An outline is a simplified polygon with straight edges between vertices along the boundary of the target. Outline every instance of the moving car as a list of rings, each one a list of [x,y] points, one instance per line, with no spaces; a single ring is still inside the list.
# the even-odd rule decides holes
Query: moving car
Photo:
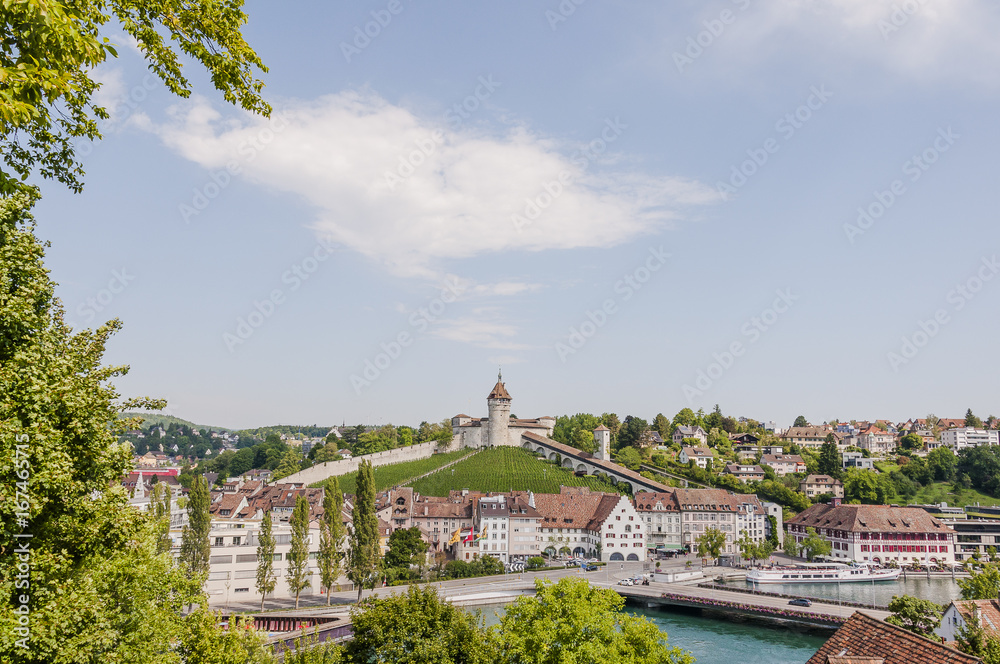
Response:
[[[806,607],[810,607],[812,603],[809,599],[803,598],[797,598],[789,601],[788,604],[791,605]]]
[[[593,564],[588,563],[583,566],[584,571],[596,571],[598,568],[598,566]]]

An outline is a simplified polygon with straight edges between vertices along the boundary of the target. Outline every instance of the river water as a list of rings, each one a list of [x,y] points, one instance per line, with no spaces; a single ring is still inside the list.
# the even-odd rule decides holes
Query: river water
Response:
[[[756,588],[768,592],[800,596],[833,601],[837,600],[855,602],[884,607],[888,605],[894,595],[910,595],[918,598],[931,600],[940,604],[944,604],[960,597],[960,590],[956,582],[948,577],[933,577],[929,579],[918,574],[908,574],[906,581],[900,577],[897,581],[870,583],[817,584],[773,584],[757,585]],[[751,589],[752,585],[740,579],[726,584]]]
[[[626,607],[626,612],[644,616],[656,624],[667,636],[669,645],[688,651],[696,657],[696,664],[804,664],[826,640],[827,636],[793,626],[787,628],[761,622],[737,622],[721,614],[698,615],[694,613],[649,610]],[[502,613],[505,608],[502,604],[471,608],[481,610],[487,626],[498,621],[497,613]]]
[[[626,606],[626,611],[647,617],[666,633],[670,645],[688,651],[695,656],[697,664],[804,664],[825,641],[829,634],[805,629],[792,624],[782,626],[767,622],[741,621],[722,614],[638,609]],[[951,578],[928,578],[910,574],[906,580],[873,584],[855,583],[833,584],[783,584],[766,586],[765,591],[833,600],[853,601],[886,606],[894,595],[906,594],[943,604],[961,595],[957,585]],[[497,622],[497,612],[503,613],[503,604],[478,607],[489,625]],[[750,586],[741,580],[729,583],[744,588]]]
[[[665,611],[636,610],[626,609],[648,618],[667,634],[669,645],[689,651],[695,658],[697,664],[804,664],[824,643],[827,636],[795,627],[785,628],[757,622],[736,622],[720,614],[708,614],[703,616]]]

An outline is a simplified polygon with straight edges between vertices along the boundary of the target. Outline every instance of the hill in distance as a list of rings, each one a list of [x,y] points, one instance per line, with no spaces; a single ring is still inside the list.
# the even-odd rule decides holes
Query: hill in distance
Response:
[[[161,426],[166,427],[171,424],[175,424],[195,429],[208,429],[216,431],[231,431],[231,429],[224,427],[204,425],[200,425],[174,416],[158,413],[150,413],[134,411],[128,411],[121,415],[122,418],[135,417],[141,417],[143,420],[141,428],[145,430],[155,426]]]

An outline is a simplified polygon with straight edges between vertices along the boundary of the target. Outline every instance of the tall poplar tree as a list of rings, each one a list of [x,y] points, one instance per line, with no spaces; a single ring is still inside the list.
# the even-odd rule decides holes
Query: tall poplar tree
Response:
[[[296,497],[296,504],[290,520],[291,532],[291,546],[287,556],[288,565],[286,572],[286,577],[290,592],[294,593],[296,610],[299,606],[299,598],[301,591],[310,586],[308,567],[309,552],[308,548],[309,526],[309,504],[305,497],[301,494]]]
[[[256,587],[261,596],[261,611],[263,611],[266,594],[273,592],[276,586],[276,573],[274,569],[274,558],[276,541],[273,535],[271,514],[268,510],[263,517],[258,538],[256,583]]]
[[[350,563],[347,576],[357,585],[359,604],[365,588],[374,588],[381,563],[381,550],[379,538],[378,520],[375,511],[375,488],[373,468],[369,461],[363,460],[359,466],[356,481],[356,493],[352,517],[353,530],[351,540]]]
[[[342,517],[343,497],[337,477],[332,477],[328,482],[324,492],[323,504],[324,510],[323,516],[320,521],[320,538],[318,560],[321,582],[326,587],[327,599],[327,605],[331,602],[331,589],[336,584],[343,570],[343,554],[344,528]]]
[[[157,482],[152,489],[149,509],[155,519],[158,534],[157,553],[169,553],[172,547],[172,542],[169,535],[172,498],[172,492],[167,482]]]
[[[188,516],[188,524],[184,526],[182,533],[182,542],[180,554],[180,564],[190,578],[194,579],[208,575],[210,554],[209,534],[211,527],[211,517],[209,511],[210,499],[207,479],[203,476],[197,475],[188,496],[187,512]]]
[[[824,443],[821,447],[819,456],[818,469],[821,474],[825,474],[838,479],[842,477],[842,464],[836,441],[836,437],[831,433],[826,436]]]

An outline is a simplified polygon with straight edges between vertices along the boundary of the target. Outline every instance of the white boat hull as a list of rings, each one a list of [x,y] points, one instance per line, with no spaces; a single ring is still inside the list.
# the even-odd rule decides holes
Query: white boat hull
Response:
[[[872,570],[852,568],[840,569],[783,568],[781,569],[768,569],[752,570],[747,573],[746,582],[756,584],[791,584],[814,583],[866,583],[897,580],[901,571],[897,569]]]

